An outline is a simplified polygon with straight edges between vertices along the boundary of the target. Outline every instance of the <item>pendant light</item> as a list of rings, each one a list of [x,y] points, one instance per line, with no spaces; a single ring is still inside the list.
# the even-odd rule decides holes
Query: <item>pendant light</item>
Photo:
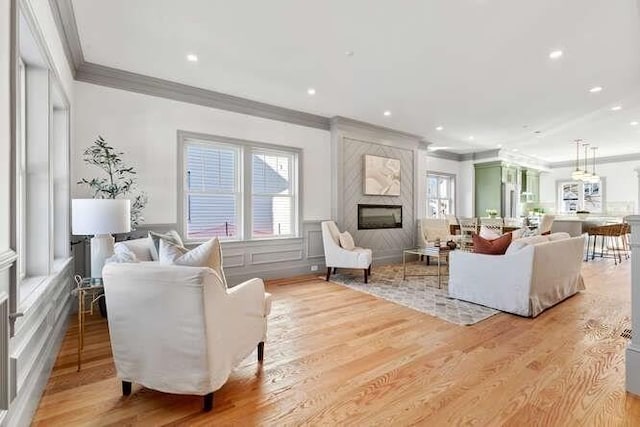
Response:
[[[596,152],[598,148],[599,147],[591,147],[591,148],[593,155],[592,173],[589,179],[590,184],[591,183],[597,183],[600,181],[600,177],[596,174],[595,168],[596,158]]]
[[[572,172],[571,177],[574,180],[580,180],[582,177],[584,173],[581,169],[580,171],[579,153],[580,145],[582,141],[581,139],[577,139],[574,141],[576,145],[576,167],[574,171]]]
[[[584,170],[582,175],[580,179],[583,181],[588,182],[592,174],[588,172],[588,163],[587,165],[588,159],[588,154],[587,156],[588,151],[589,143],[585,143],[583,144],[584,150]]]

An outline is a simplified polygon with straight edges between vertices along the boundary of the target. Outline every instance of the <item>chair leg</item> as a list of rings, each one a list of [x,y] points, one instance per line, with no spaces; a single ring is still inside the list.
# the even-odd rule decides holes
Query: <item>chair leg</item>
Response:
[[[258,362],[262,363],[264,359],[264,342],[260,342],[258,343],[257,352]]]
[[[332,269],[332,267],[327,267],[326,281],[329,281]]]
[[[368,282],[368,268],[364,269],[364,283],[367,284]]]
[[[209,393],[203,397],[203,410],[206,412],[212,411],[214,398],[214,393],[212,392],[213,393]]]
[[[122,381],[122,393],[124,396],[128,396],[131,394],[132,388],[132,383],[128,381]]]
[[[595,258],[595,252],[596,246],[597,236],[598,235],[594,236],[593,248],[592,253],[592,258],[590,259],[594,260]]]
[[[368,268],[368,274],[371,275],[372,265],[371,263]]]
[[[337,267],[333,267],[333,274],[336,274],[337,272]]]

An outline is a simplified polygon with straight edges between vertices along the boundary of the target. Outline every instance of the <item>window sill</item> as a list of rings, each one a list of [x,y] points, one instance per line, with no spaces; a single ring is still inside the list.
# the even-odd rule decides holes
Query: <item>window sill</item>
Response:
[[[46,288],[48,283],[50,283],[68,264],[73,258],[61,258],[55,260],[53,264],[51,273],[49,275],[35,276],[29,276],[22,279],[19,284],[19,290],[20,296],[19,311],[25,312],[40,296]]]

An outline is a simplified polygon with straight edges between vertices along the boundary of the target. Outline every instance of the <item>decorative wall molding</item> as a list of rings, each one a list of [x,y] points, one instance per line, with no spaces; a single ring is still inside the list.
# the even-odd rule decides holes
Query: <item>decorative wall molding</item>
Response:
[[[0,272],[8,269],[16,262],[17,258],[17,253],[11,249],[0,253]]]
[[[632,337],[627,347],[625,360],[626,382],[626,390],[636,396],[640,396],[640,215],[627,216],[627,220],[631,227],[630,243],[631,249],[631,309]]]
[[[596,158],[596,164],[618,163],[623,162],[636,161],[640,160],[640,152],[631,154],[611,156]],[[574,167],[575,165],[575,160],[566,160],[568,161],[553,162],[549,164],[549,167],[553,169],[555,168]]]
[[[355,132],[360,135],[365,134],[365,136],[372,136],[377,139],[388,139],[392,141],[398,139],[409,140],[412,145],[416,145],[420,144],[422,149],[429,145],[424,141],[422,136],[394,129],[372,124],[365,122],[340,116],[335,116],[330,119],[331,128],[335,130],[339,129],[342,132]]]
[[[491,150],[484,151],[471,153],[460,154],[460,161],[477,160],[487,159],[492,158],[497,158],[500,154],[501,149],[495,149]]]

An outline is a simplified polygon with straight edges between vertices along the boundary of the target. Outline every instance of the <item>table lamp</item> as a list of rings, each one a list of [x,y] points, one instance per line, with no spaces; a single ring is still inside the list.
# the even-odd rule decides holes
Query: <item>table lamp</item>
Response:
[[[130,210],[130,200],[126,199],[72,199],[72,234],[77,235],[93,235],[91,242],[91,279],[102,279],[102,269],[107,258],[113,255],[114,239],[110,234],[115,233],[123,233],[131,231]]]

